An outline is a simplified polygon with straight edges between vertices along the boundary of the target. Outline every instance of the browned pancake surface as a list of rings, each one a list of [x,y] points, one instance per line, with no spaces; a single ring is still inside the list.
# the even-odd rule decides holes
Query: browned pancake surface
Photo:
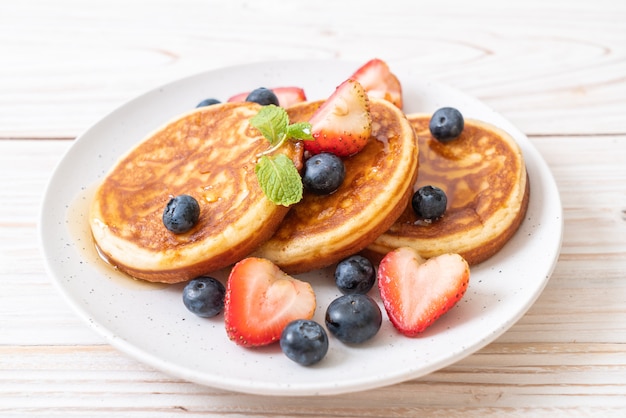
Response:
[[[149,280],[166,281],[186,280],[197,274],[226,266],[251,251],[272,234],[288,209],[269,202],[259,186],[254,170],[258,154],[267,149],[270,144],[248,122],[261,107],[252,103],[234,104],[229,103],[198,109],[164,126],[127,154],[106,177],[97,191],[92,210],[92,229],[96,230],[105,227],[108,234],[97,243],[112,262],[132,275]],[[170,198],[181,194],[189,194],[199,202],[201,208],[199,221],[191,231],[183,234],[174,234],[167,230],[162,223],[163,210]],[[300,144],[292,143],[280,149],[293,159],[297,166],[301,168],[302,148]],[[264,222],[251,223],[249,231],[242,222],[252,209],[254,217]],[[127,258],[115,248],[118,243],[127,246],[131,253]],[[204,255],[198,253],[206,243],[209,248]],[[153,260],[147,264],[141,259],[145,256]],[[133,261],[132,252],[136,249],[140,251]]]
[[[500,249],[519,227],[527,208],[529,190],[524,163],[520,150],[508,134],[490,125],[474,120],[467,120],[461,136],[453,141],[443,144],[432,137],[428,128],[430,115],[409,115],[408,118],[416,131],[420,152],[420,169],[413,190],[430,184],[444,190],[448,199],[447,210],[441,219],[431,222],[420,220],[409,205],[391,228],[369,248],[383,254],[400,245],[410,245],[418,248],[422,256],[428,258],[444,252],[457,252],[462,254],[470,264],[475,264],[488,258]]]
[[[373,122],[372,135],[365,148],[357,154],[345,159],[346,177],[339,189],[331,195],[317,195],[305,192],[303,200],[292,207],[274,236],[266,243],[261,246],[258,255],[268,258],[290,273],[297,273],[328,265],[361,250],[388,228],[402,212],[411,193],[417,172],[417,149],[414,134],[404,115],[386,102],[371,99],[370,108]],[[291,122],[308,120],[321,103],[296,106],[288,110]]]

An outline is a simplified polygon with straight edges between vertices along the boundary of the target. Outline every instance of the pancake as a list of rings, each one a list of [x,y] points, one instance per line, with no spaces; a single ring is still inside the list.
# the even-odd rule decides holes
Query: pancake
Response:
[[[367,253],[382,256],[396,248],[406,246],[415,248],[423,258],[429,258],[446,253],[457,253],[463,256],[471,266],[487,259],[499,251],[518,229],[525,215],[528,205],[530,189],[522,152],[515,140],[505,131],[484,122],[466,119],[464,129],[459,138],[445,144],[439,142],[431,136],[429,129],[430,115],[407,115],[416,132],[420,151],[420,169],[413,191],[425,185],[437,186],[445,191],[448,201],[446,211],[441,218],[429,223],[417,218],[410,204],[390,229],[375,240],[367,249]]]
[[[402,111],[389,102],[379,99],[370,98],[370,111],[372,118],[372,134],[365,148],[355,155],[344,159],[346,174],[344,182],[333,194],[321,196],[305,192],[302,201],[292,206],[276,233],[255,252],[256,256],[268,258],[291,275],[330,265],[363,249],[389,228],[403,211],[411,195],[418,168],[418,150],[414,131]],[[300,104],[288,109],[291,122],[307,121],[322,102]]]
[[[269,142],[248,122],[262,107],[253,103],[226,103],[196,109],[172,121],[153,133],[119,160],[97,188],[90,210],[90,224],[95,243],[104,258],[122,271],[134,277],[150,281],[172,283],[185,281],[205,273],[220,269],[240,260],[273,234],[288,211],[287,207],[274,205],[262,192],[254,172],[257,154],[269,148]],[[165,228],[162,221],[163,210],[170,198],[182,194],[192,195],[200,204],[200,217],[198,222],[188,233],[174,234]],[[290,141],[278,151],[287,154],[299,170],[302,166],[303,147],[301,143]]]

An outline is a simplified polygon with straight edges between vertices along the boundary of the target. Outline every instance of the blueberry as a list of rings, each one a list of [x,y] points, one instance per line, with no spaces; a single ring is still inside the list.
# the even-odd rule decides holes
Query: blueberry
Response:
[[[288,358],[301,365],[308,366],[316,363],[323,359],[327,352],[329,347],[329,342],[327,334],[323,327],[318,323],[312,320],[299,319],[291,322],[283,329],[279,343],[282,351]]]
[[[220,101],[214,98],[209,98],[202,101],[197,104],[196,108],[214,105],[215,104],[219,104],[220,102]]]
[[[200,207],[196,199],[188,195],[180,195],[170,199],[165,208],[163,214],[163,223],[167,229],[176,234],[184,233],[190,230],[198,221],[200,213]]]
[[[366,295],[358,294],[350,294],[341,296],[332,301],[327,308],[325,319],[326,326],[331,333],[342,342],[350,344],[360,344],[374,337],[380,328],[382,323],[382,316],[380,308],[372,298]]]
[[[214,278],[206,276],[202,276],[189,281],[183,290],[183,302],[189,311],[201,317],[212,317],[218,315],[222,310],[224,306],[225,288],[221,282]]]
[[[319,153],[306,160],[302,179],[304,187],[313,193],[321,195],[333,193],[343,182],[345,178],[345,167],[341,158],[331,153]]]
[[[339,262],[336,267],[334,276],[337,287],[344,294],[366,294],[374,285],[376,276],[374,268],[370,260],[363,256],[359,255],[354,255]]]
[[[253,102],[257,103],[261,105],[268,105],[272,104],[278,106],[279,106],[278,98],[273,91],[264,87],[260,87],[250,92],[246,98],[246,102]]]
[[[429,127],[431,134],[439,141],[444,143],[456,139],[461,133],[464,127],[464,120],[462,114],[456,108],[448,107],[443,107],[434,112],[430,120]]]
[[[415,192],[412,198],[412,206],[415,213],[418,217],[428,220],[434,220],[440,218],[445,212],[447,204],[447,198],[445,192],[441,189],[437,187],[428,185],[420,188]]]

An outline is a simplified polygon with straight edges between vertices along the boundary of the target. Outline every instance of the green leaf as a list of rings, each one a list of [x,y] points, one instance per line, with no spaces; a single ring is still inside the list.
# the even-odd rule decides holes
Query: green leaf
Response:
[[[278,205],[289,206],[302,200],[303,188],[301,177],[292,160],[284,154],[271,155],[288,140],[292,138],[298,140],[311,140],[311,125],[305,122],[290,124],[288,114],[284,108],[271,105],[262,107],[258,113],[250,120],[250,124],[259,130],[264,137],[270,142],[270,148],[257,155],[259,159],[255,167],[255,172],[260,185],[266,196],[274,203]]]
[[[298,122],[300,123],[295,123],[288,126],[287,137],[299,140],[312,140],[311,128],[311,124],[307,122]]]
[[[303,187],[300,175],[291,159],[282,153],[275,156],[262,156],[255,167],[255,172],[260,185],[266,196],[274,203],[278,205],[289,206],[298,202],[302,199]]]
[[[268,105],[262,107],[258,113],[250,121],[251,125],[258,129],[265,138],[268,139],[272,146],[281,142],[285,137],[288,131],[289,121],[288,115],[284,108],[273,105]]]

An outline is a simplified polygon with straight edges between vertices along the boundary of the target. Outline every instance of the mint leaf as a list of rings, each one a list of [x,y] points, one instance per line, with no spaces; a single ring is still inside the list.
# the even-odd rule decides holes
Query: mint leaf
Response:
[[[289,206],[298,202],[302,199],[303,187],[300,175],[291,159],[282,153],[275,156],[262,156],[259,160],[255,167],[255,172],[260,185],[266,196],[274,203],[278,205]]]
[[[287,135],[289,123],[288,115],[284,108],[273,105],[262,106],[260,111],[250,120],[251,125],[259,130],[264,137],[268,139],[271,145],[274,146],[284,141]]]
[[[298,140],[311,140],[311,125],[305,122],[290,124],[288,114],[284,108],[272,105],[262,106],[258,113],[250,120],[250,124],[261,132],[264,137],[270,142],[270,147],[256,156],[260,158],[255,167],[255,172],[260,185],[266,196],[274,203],[278,205],[289,206],[302,200],[303,188],[301,177],[292,160],[284,154],[270,155],[281,147],[285,141],[292,138]]]
[[[312,140],[311,128],[311,124],[307,122],[301,122],[288,125],[287,130],[287,137],[302,140]]]

